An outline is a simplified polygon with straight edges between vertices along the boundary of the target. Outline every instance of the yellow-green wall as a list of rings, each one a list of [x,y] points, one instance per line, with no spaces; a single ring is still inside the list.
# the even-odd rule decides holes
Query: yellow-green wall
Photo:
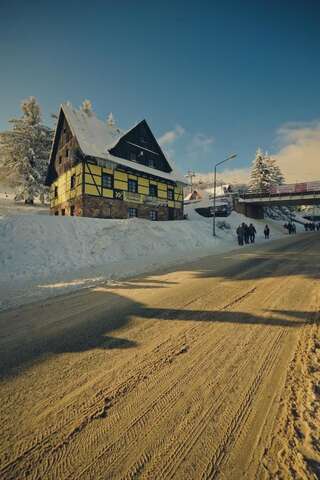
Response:
[[[55,207],[60,204],[73,199],[81,195],[82,193],[82,164],[79,164],[69,170],[60,176],[58,178],[50,187],[50,204],[51,208]],[[76,176],[75,187],[71,190],[71,176],[75,174]],[[58,193],[57,197],[55,197],[55,187],[58,187]]]
[[[113,175],[113,179],[114,189],[128,192],[128,179],[132,179],[137,180],[138,184],[139,203],[143,203],[145,196],[149,196],[149,188],[150,184],[156,185],[158,189],[158,196],[154,198],[160,202],[168,201],[168,207],[182,208],[183,194],[182,186],[172,186],[174,190],[174,200],[167,200],[167,189],[172,187],[163,182],[153,180],[138,175],[130,174],[122,171],[110,169],[90,164],[85,164],[85,171],[82,170],[83,166],[79,164],[63,174],[51,185],[51,207],[54,207],[62,203],[75,198],[82,194],[82,180],[84,172],[84,193],[95,196],[102,196],[108,198],[114,198],[114,193],[113,189],[107,189],[102,187],[102,173],[104,172]],[[70,190],[71,180],[71,176],[76,173],[76,183],[74,189]],[[55,199],[54,194],[56,185],[58,188],[58,195]]]
[[[138,194],[145,196],[149,196],[149,184],[157,185],[158,189],[158,197],[155,197],[160,201],[167,201],[167,193],[168,185],[164,182],[152,180],[138,175],[130,174],[122,171],[110,169],[89,164],[85,166],[85,193],[97,196],[101,196],[101,182],[102,172],[108,173],[114,176],[114,189],[126,192],[128,191],[128,179],[138,180]],[[174,201],[168,201],[168,207],[182,208],[183,192],[182,186],[179,185],[174,187]],[[103,189],[102,196],[113,198],[113,191],[108,189]],[[143,203],[143,199],[141,199],[141,203]]]

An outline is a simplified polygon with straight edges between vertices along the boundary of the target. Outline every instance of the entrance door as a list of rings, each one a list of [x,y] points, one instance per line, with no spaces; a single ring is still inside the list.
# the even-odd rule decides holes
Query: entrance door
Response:
[[[174,220],[175,218],[174,212],[174,208],[170,208],[169,206],[168,211],[168,220]]]

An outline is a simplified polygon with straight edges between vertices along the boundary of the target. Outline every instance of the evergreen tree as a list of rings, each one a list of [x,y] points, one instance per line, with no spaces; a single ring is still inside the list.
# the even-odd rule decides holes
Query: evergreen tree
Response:
[[[89,117],[90,116],[93,114],[93,110],[91,101],[87,99],[83,101],[81,108],[82,112],[86,113]]]
[[[266,151],[265,157],[267,165],[268,164],[270,171],[270,181],[272,185],[282,185],[284,182],[284,177],[279,166],[277,164],[274,158],[270,157]]]
[[[266,159],[261,149],[259,148],[256,153],[256,156],[254,160],[250,175],[249,186],[249,190],[252,192],[268,192],[271,184],[271,168]]]
[[[107,118],[107,124],[110,126],[115,126],[115,121],[114,116],[112,112],[110,112]]]
[[[48,163],[52,141],[53,134],[52,130],[41,123],[41,114],[39,105],[34,97],[30,97],[22,102],[21,106],[22,112],[22,117],[10,120],[12,130],[0,133],[0,150],[2,153],[2,165],[15,185],[16,195],[16,200],[24,199],[26,203],[32,203],[35,197],[39,196],[43,200],[47,190],[44,184]]]

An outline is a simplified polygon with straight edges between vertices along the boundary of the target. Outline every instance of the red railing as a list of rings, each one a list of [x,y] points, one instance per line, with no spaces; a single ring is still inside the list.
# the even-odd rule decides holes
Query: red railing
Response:
[[[289,184],[273,186],[270,189],[270,194],[299,193],[317,192],[320,191],[320,181],[316,181],[314,182],[308,182],[292,184]]]

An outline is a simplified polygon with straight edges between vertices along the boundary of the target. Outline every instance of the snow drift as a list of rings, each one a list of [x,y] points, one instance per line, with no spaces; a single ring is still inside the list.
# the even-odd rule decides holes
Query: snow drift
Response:
[[[236,227],[239,223],[248,219],[234,212],[223,221],[217,219],[217,238],[212,238],[212,219],[206,219],[196,214],[192,205],[187,210],[190,220],[182,221],[154,222],[135,218],[128,220],[108,220],[73,217],[60,217],[45,215],[19,215],[0,218],[0,234],[1,238],[0,261],[1,276],[0,281],[1,307],[5,308],[52,295],[60,294],[82,286],[91,286],[103,281],[124,278],[146,272],[150,272],[162,267],[187,261],[199,257],[229,250],[237,247],[235,232]],[[276,238],[284,234],[283,228],[271,221],[271,237]],[[265,221],[254,221],[257,231],[257,241],[264,241],[262,233]],[[219,229],[219,225],[227,228]]]

